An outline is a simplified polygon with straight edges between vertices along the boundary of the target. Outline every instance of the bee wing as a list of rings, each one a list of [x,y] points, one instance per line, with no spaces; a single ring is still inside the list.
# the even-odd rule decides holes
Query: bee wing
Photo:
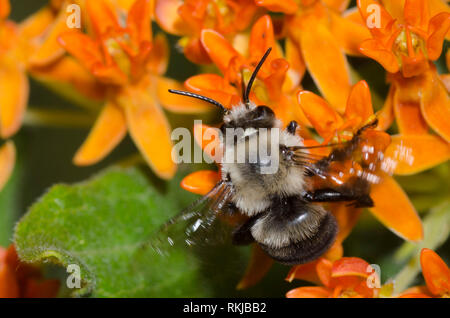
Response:
[[[324,180],[329,180],[338,183],[344,183],[347,177],[350,176],[366,181],[370,184],[379,184],[384,176],[393,174],[392,166],[396,164],[392,162],[394,158],[385,158],[384,152],[388,144],[381,138],[377,137],[377,131],[367,129],[360,132],[352,139],[348,141],[339,143],[308,147],[294,147],[290,148],[292,154],[291,158],[294,165],[299,165],[303,166],[309,176],[316,176]],[[317,148],[324,148],[329,146],[331,150],[328,156],[323,156],[310,153],[310,149]],[[381,146],[375,144],[379,139],[381,142]]]
[[[231,225],[223,221],[220,217],[222,215],[226,216],[226,208],[230,200],[233,193],[233,186],[228,182],[224,181],[220,181],[209,193],[196,201],[190,206],[164,224],[155,235],[149,240],[148,244],[159,250],[170,246],[191,245],[211,245],[222,244],[229,240],[231,236]]]

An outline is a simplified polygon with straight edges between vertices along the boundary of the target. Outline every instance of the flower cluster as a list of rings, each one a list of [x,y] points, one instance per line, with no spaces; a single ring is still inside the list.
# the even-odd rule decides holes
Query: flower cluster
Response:
[[[165,112],[176,113],[180,116],[210,112],[209,104],[168,93],[168,89],[186,90],[214,99],[229,109],[241,103],[242,91],[264,53],[271,47],[271,53],[258,73],[249,97],[256,104],[269,106],[285,127],[293,120],[299,123],[298,134],[314,156],[327,157],[334,148],[323,146],[345,142],[362,133],[356,158],[334,163],[326,179],[312,178],[314,184],[343,184],[362,171],[362,166],[383,177],[371,187],[370,195],[375,205],[369,210],[383,225],[405,240],[417,242],[424,238],[422,221],[404,190],[392,175],[413,175],[435,167],[450,159],[450,74],[439,74],[436,61],[445,59],[450,68],[450,52],[443,52],[444,43],[450,36],[450,8],[442,0],[358,0],[356,8],[348,8],[349,0],[226,0],[54,0],[19,24],[9,19],[11,8],[10,0],[0,0],[0,135],[4,142],[0,149],[0,190],[7,183],[13,171],[16,154],[13,137],[21,128],[27,109],[30,76],[51,87],[55,83],[69,87],[76,100],[88,100],[102,107],[96,108],[97,118],[88,136],[73,157],[73,163],[78,166],[94,165],[109,155],[128,134],[145,161],[159,178],[167,180],[175,176],[177,167],[172,158],[171,124]],[[367,262],[357,257],[345,257],[343,243],[359,220],[363,208],[345,203],[331,203],[326,206],[338,220],[339,233],[333,246],[317,261],[293,267],[286,280],[300,279],[320,285],[315,287],[299,287],[288,292],[287,297],[371,297],[393,296],[383,291],[379,278]],[[43,281],[38,269],[20,264],[13,248],[0,249],[0,297],[39,296],[54,296],[58,287],[51,281]],[[450,292],[450,271],[440,257],[428,248],[421,251],[421,265],[427,287],[414,287],[401,293],[399,297],[448,297]],[[385,69],[381,74],[389,85],[389,91],[380,105],[373,106],[369,78],[361,79],[352,68],[348,55],[374,61]],[[221,177],[215,170],[201,170],[188,175],[181,181],[181,188],[197,194],[206,195]],[[247,271],[238,287],[245,288],[257,283],[271,267],[272,260],[255,245]],[[202,71],[180,82],[167,76],[170,53],[177,50]],[[197,143],[207,152],[209,143],[220,141],[205,136],[207,124],[193,127]],[[69,27],[68,5],[76,5],[83,14],[78,27]],[[305,90],[302,84],[308,72],[316,89]],[[380,153],[394,162],[390,169],[383,169]],[[170,47],[167,34],[178,39],[175,48]],[[155,23],[162,31],[154,35]],[[376,287],[367,286],[372,278]],[[216,160],[217,154],[207,153]]]

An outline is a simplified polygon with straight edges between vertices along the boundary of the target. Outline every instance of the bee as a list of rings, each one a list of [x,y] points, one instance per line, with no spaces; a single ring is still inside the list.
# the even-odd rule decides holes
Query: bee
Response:
[[[273,259],[283,264],[289,265],[300,264],[312,261],[324,253],[334,243],[338,230],[336,219],[320,202],[346,201],[359,207],[370,207],[374,204],[370,196],[370,181],[362,174],[357,174],[342,185],[327,186],[317,189],[311,186],[313,178],[328,179],[334,164],[351,159],[364,139],[366,129],[376,124],[372,123],[360,129],[350,141],[335,145],[326,145],[333,148],[329,156],[318,157],[310,153],[311,148],[304,145],[302,139],[296,133],[299,124],[292,120],[285,129],[268,106],[254,104],[249,98],[252,85],[261,67],[270,53],[270,47],[257,65],[248,83],[247,87],[243,87],[242,103],[229,109],[213,99],[190,92],[174,90],[168,90],[172,93],[203,100],[219,108],[223,113],[223,123],[220,129],[224,136],[221,140],[224,158],[228,155],[234,156],[239,151],[245,154],[244,160],[222,160],[220,167],[221,179],[210,192],[165,224],[160,231],[172,245],[176,243],[174,227],[182,223],[183,241],[188,245],[208,243],[218,236],[230,233],[232,243],[236,245],[257,244]],[[276,168],[268,174],[262,171],[272,163],[272,157],[277,157]],[[270,156],[259,156],[259,148],[265,146],[271,150]],[[241,130],[240,134],[228,135],[229,130]],[[250,147],[252,143],[260,146]]]

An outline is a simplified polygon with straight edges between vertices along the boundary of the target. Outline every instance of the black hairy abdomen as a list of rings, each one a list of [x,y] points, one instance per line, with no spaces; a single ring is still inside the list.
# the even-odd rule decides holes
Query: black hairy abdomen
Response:
[[[329,212],[324,215],[314,236],[310,238],[293,243],[285,247],[279,248],[273,248],[264,244],[259,244],[266,253],[275,260],[286,265],[295,265],[307,263],[313,261],[318,258],[328,250],[335,240],[337,232],[337,223],[334,216]]]
[[[336,237],[338,228],[336,220],[332,214],[322,209],[318,210],[315,206],[307,202],[299,196],[273,198],[271,206],[265,211],[251,218],[247,222],[236,228],[233,234],[233,243],[237,245],[249,244],[256,241],[267,254],[275,260],[286,265],[293,265],[306,263],[315,260],[328,250],[333,243]],[[252,236],[252,228],[256,222],[261,221],[263,219],[268,231],[263,234],[267,237],[277,235],[277,233],[288,233],[288,226],[297,227],[301,233],[303,228],[312,229],[313,234],[307,236],[297,235],[291,235],[291,244],[281,247],[277,247],[265,244]],[[301,216],[305,217],[305,221],[299,222],[297,221]]]

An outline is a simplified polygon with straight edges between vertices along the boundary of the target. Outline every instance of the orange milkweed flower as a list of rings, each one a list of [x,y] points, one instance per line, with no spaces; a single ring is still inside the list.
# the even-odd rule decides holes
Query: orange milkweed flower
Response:
[[[359,55],[358,46],[370,34],[362,23],[356,19],[347,17],[351,12],[342,13],[350,2],[345,0],[327,0],[323,1],[313,0],[286,1],[256,0],[257,4],[266,8],[271,11],[284,13],[282,28],[287,37],[300,49],[300,57],[321,92],[336,110],[342,113],[351,85],[350,67],[344,54]]]
[[[321,286],[301,287],[290,290],[286,295],[287,298],[378,298],[380,289],[378,286],[380,277],[367,262],[359,258],[353,257],[344,257],[333,262],[324,258],[321,258],[311,263],[295,266],[291,270],[286,278],[287,282],[291,282],[295,279],[299,279],[314,283]]]
[[[437,12],[435,2],[430,3],[435,15],[430,18],[429,1],[421,0],[405,0],[402,9],[402,17],[395,20],[377,0],[359,0],[358,5],[361,15],[366,22],[371,17],[369,7],[375,5],[379,10],[379,25],[369,28],[372,38],[366,40],[361,44],[360,49],[363,54],[377,61],[388,71],[388,80],[391,84],[389,94],[380,114],[380,128],[386,129],[392,124],[395,117],[401,136],[394,136],[391,151],[396,151],[403,143],[407,143],[413,156],[421,157],[410,166],[401,165],[396,172],[400,174],[410,174],[422,171],[450,159],[450,149],[448,145],[450,138],[450,129],[446,119],[450,117],[450,100],[444,83],[439,75],[433,62],[438,59],[441,53],[444,39],[450,28],[450,14],[448,10]],[[429,134],[429,126],[435,131],[438,135]],[[435,154],[427,150],[436,149],[440,150]],[[395,10],[398,18],[398,3]],[[391,5],[391,0],[385,2]]]
[[[424,248],[421,252],[420,259],[423,276],[425,280],[426,286],[420,286],[412,287],[401,293],[400,298],[426,298],[435,297],[450,298],[450,269],[439,256],[439,255],[430,249]]]
[[[399,19],[403,19],[403,9],[405,4],[405,0],[382,0],[380,1],[386,9],[394,18]],[[428,0],[428,6],[431,17],[432,16],[436,15],[442,12],[450,12],[450,7],[447,5],[448,1],[444,0]],[[446,36],[448,40],[449,31]]]
[[[17,255],[14,245],[11,245],[8,249],[0,247],[0,298],[52,298],[57,296],[60,284],[58,280],[48,280],[43,278],[41,270],[38,267],[21,262]]]
[[[70,58],[63,58],[64,51],[59,45],[56,38],[59,33],[68,30],[67,21],[68,14],[65,9],[68,5],[79,1],[53,1],[20,23],[16,23],[7,20],[10,10],[9,0],[0,0],[0,89],[3,93],[0,96],[0,137],[9,138],[19,130],[24,116],[28,100],[29,88],[27,76],[27,71],[39,80],[46,81],[57,81],[71,85],[89,98],[101,99],[101,91],[87,75],[87,73]]]
[[[205,109],[202,103],[179,102],[178,98],[170,95],[166,89],[180,87],[179,83],[161,76],[166,71],[168,60],[168,45],[164,36],[158,35],[153,40],[151,26],[152,0],[136,0],[129,10],[123,27],[118,7],[105,0],[86,0],[86,9],[93,32],[91,36],[76,30],[63,33],[59,37],[60,44],[73,56],[102,84],[108,89],[106,103],[87,139],[75,155],[74,163],[78,165],[90,165],[99,161],[109,154],[124,137],[128,130],[136,145],[145,159],[159,177],[170,179],[177,169],[171,157],[172,142],[170,136],[170,127],[161,107],[163,106],[168,110],[182,112],[198,112]]]
[[[188,59],[198,64],[206,64],[212,62],[204,48],[200,39],[202,29],[212,29],[231,39],[239,32],[244,31],[251,23],[258,10],[253,0],[230,0],[226,1],[208,0],[155,0],[155,16],[156,20],[163,30],[171,34],[182,36],[179,43]]]
[[[239,103],[241,99],[242,82],[249,79],[252,70],[257,64],[268,48],[273,48],[262,67],[253,86],[250,97],[255,103],[269,106],[280,120],[285,124],[292,120],[296,120],[303,124],[307,121],[299,108],[294,106],[296,102],[295,95],[298,90],[305,66],[301,64],[298,51],[291,41],[286,41],[286,57],[284,58],[281,48],[276,44],[272,19],[266,15],[258,19],[252,27],[248,40],[248,44],[242,45],[247,48],[242,55],[237,49],[218,32],[208,29],[203,30],[201,34],[201,41],[209,57],[221,72],[223,76],[215,74],[202,74],[194,76],[185,81],[185,86],[193,92],[207,96],[221,102],[224,106],[229,108]]]
[[[343,116],[339,115],[324,99],[308,91],[303,91],[298,94],[299,103],[307,117],[320,136],[325,139],[324,143],[351,139],[354,132],[374,117],[369,87],[365,81],[361,81],[352,87]],[[380,181],[372,186],[370,194],[374,202],[374,207],[370,208],[371,213],[386,226],[398,235],[408,240],[417,241],[423,239],[423,230],[421,221],[407,196],[395,180],[387,174],[382,177]],[[387,133],[371,129],[366,129],[361,137],[365,140],[361,146],[362,161],[374,172],[381,168],[382,163],[377,156],[385,151],[390,142],[390,137]],[[337,171],[330,174],[330,178],[326,182],[341,184],[353,175],[357,174],[360,168],[352,162],[338,163],[336,167],[331,169]],[[337,209],[344,213],[349,207],[338,204],[332,207],[332,211]],[[350,211],[357,219],[359,212],[352,206]],[[350,224],[354,224],[353,220]]]

